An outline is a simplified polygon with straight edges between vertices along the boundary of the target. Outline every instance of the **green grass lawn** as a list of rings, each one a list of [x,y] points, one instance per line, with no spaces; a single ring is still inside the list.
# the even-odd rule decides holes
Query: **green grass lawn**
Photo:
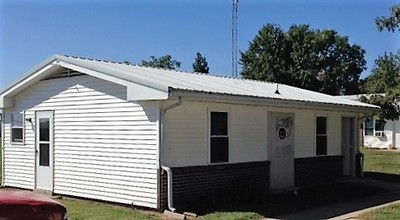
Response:
[[[400,152],[398,151],[367,150],[362,150],[365,156],[365,160],[364,169],[366,176],[379,179],[391,181],[400,182]],[[391,220],[392,219],[400,219],[400,204],[396,204],[388,207],[377,209],[359,216],[360,219],[374,220],[383,219]]]
[[[363,152],[365,156],[364,171],[367,172],[390,174],[400,175],[400,152],[398,151],[375,150],[370,150],[364,149]]]
[[[199,217],[198,219],[201,220],[257,220],[265,218],[259,214],[252,212],[216,212],[214,213],[208,214],[204,216]]]
[[[377,209],[373,211],[366,213],[363,214],[357,217],[360,219],[371,220],[396,220],[400,219],[400,204],[395,204],[397,205],[393,205],[383,208]]]
[[[114,205],[85,200],[66,199],[59,199],[57,200],[66,206],[68,210],[70,220],[109,220],[113,219],[126,220],[130,219],[145,220],[152,220],[161,219],[160,214],[153,212],[147,212],[135,210],[134,209],[121,206]],[[159,216],[153,216],[157,214]]]

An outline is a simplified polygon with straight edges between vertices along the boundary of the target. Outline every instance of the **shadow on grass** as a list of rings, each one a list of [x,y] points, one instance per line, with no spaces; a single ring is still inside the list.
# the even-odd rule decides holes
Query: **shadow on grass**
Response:
[[[213,204],[212,208],[205,208],[194,211],[201,215],[216,212],[254,212],[266,217],[289,219],[324,219],[333,217],[356,211],[400,199],[400,194],[397,195],[393,194],[393,198],[384,197],[380,198],[374,198],[378,196],[392,193],[388,190],[380,187],[370,185],[360,184],[356,182],[343,182],[322,186],[298,190],[296,194],[292,192],[288,192],[276,194],[272,194],[254,201],[250,201],[230,202],[223,205],[217,204]],[[333,207],[329,209],[330,205],[335,204],[345,204],[350,203],[338,208]],[[321,212],[312,212],[318,208],[322,208]],[[307,210],[311,212],[312,216],[307,215]],[[294,214],[303,212],[303,216]],[[323,210],[325,207],[328,210]]]

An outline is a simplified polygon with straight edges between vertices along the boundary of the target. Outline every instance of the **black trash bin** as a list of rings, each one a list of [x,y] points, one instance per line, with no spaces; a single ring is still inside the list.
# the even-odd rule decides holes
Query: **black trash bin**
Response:
[[[363,173],[364,159],[364,154],[360,152],[359,152],[355,154],[356,158],[356,177],[363,177]]]

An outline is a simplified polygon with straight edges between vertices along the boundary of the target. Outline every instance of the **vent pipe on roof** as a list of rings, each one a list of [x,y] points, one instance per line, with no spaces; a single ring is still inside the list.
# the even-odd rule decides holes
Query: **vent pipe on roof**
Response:
[[[279,85],[280,84],[276,83],[276,89],[274,93],[280,95],[279,89]]]

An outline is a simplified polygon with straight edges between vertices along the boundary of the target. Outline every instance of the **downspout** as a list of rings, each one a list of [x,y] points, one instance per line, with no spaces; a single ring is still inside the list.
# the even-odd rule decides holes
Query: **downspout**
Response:
[[[0,110],[1,117],[0,121],[1,133],[1,141],[0,139],[1,147],[1,167],[2,176],[0,180],[0,186],[3,187],[4,185],[4,170],[5,172],[4,161],[5,156],[4,151],[5,153],[4,146],[4,142],[5,136],[4,138],[5,130],[4,132],[5,127],[4,124],[5,118],[4,120],[5,116],[3,109]]]
[[[1,117],[0,119],[1,141],[0,139],[1,153],[1,173],[2,173],[0,181],[0,186],[4,186],[4,169],[5,171],[4,164],[4,134],[5,134],[4,130],[5,126],[3,126],[4,124],[4,117],[5,117],[3,109],[1,109],[0,112]]]
[[[168,191],[167,195],[168,209],[173,212],[176,210],[173,206],[173,192],[172,187],[173,189],[172,182],[172,170],[168,167],[164,165],[163,166],[163,162],[164,142],[164,129],[165,115],[167,111],[182,105],[182,99],[180,96],[178,102],[175,103],[170,105],[163,108],[161,108],[160,117],[160,136],[159,140],[160,140],[159,144],[160,148],[160,157],[159,159],[161,168],[167,172],[167,187]]]

